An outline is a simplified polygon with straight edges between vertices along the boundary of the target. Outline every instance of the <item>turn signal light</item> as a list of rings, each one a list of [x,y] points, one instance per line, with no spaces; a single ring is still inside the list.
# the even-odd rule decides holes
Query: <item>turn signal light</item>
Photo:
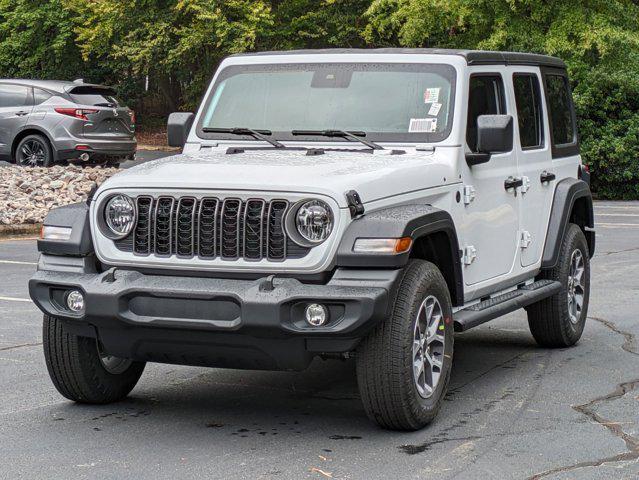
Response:
[[[369,253],[392,254],[400,254],[408,252],[412,245],[412,239],[409,237],[404,237],[400,238],[358,238],[355,242],[353,249],[354,253]]]

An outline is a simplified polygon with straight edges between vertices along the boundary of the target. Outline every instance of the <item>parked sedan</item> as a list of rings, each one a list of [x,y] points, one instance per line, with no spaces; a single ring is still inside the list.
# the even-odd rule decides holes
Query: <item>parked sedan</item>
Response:
[[[26,80],[0,80],[0,159],[25,166],[49,166],[59,162],[83,162],[115,164],[134,155],[136,148],[134,112],[119,102],[113,89],[108,87],[77,82]]]

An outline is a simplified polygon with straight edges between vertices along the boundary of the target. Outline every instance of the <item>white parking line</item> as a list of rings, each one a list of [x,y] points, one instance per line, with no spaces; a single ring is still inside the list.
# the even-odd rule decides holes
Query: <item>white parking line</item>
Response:
[[[595,210],[600,209],[635,209],[639,210],[639,205],[622,205],[616,206],[618,205],[594,205]]]
[[[639,227],[639,224],[616,223],[615,223],[595,223],[595,228],[600,227],[608,228],[612,228],[623,227],[621,228],[630,227]]]
[[[0,264],[4,264],[21,265],[28,265],[30,266],[37,265],[37,262],[26,262],[22,261],[4,260],[0,260]]]
[[[21,302],[26,302],[30,303],[32,302],[31,299],[18,298],[12,297],[8,297],[0,296],[0,301],[4,301]]]
[[[612,217],[639,217],[639,214],[616,213],[615,213],[595,213],[596,216],[600,216],[605,217],[603,216]]]

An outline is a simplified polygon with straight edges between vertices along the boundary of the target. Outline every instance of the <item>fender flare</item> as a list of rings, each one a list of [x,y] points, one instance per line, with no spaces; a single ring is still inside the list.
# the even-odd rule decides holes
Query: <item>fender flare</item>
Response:
[[[455,225],[452,218],[448,212],[429,205],[416,205],[412,204],[389,207],[366,214],[354,220],[347,228],[339,244],[336,263],[338,267],[355,268],[402,268],[408,263],[412,250],[402,254],[381,254],[357,253],[353,251],[355,241],[359,238],[394,238],[411,237],[415,247],[415,241],[436,233],[446,234],[450,258],[450,275],[447,279],[453,302],[456,305],[463,301],[463,277],[459,245]]]
[[[80,202],[53,209],[46,216],[43,223],[44,226],[51,226],[71,228],[71,234],[69,240],[49,240],[39,239],[37,243],[38,251],[45,254],[54,255],[84,257],[92,254],[94,250],[90,229],[89,212],[89,206],[84,202]]]
[[[592,258],[595,248],[595,232],[590,229],[594,229],[594,215],[592,195],[589,186],[585,181],[572,178],[566,178],[558,183],[555,190],[551,212],[542,259],[541,269],[553,269],[558,263],[561,245],[576,202],[582,198],[586,198],[586,205],[584,222],[587,229],[584,233],[588,242],[590,258]]]

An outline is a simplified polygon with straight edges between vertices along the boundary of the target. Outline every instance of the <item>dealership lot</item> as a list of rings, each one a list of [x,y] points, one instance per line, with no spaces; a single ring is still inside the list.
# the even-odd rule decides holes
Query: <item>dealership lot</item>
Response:
[[[268,479],[330,478],[363,479],[410,478],[465,479],[542,478],[557,479],[636,478],[639,474],[639,332],[637,267],[639,263],[639,202],[598,202],[595,208],[598,237],[597,253],[592,265],[592,292],[589,321],[581,341],[574,349],[548,350],[537,348],[528,330],[525,313],[518,312],[456,337],[454,369],[449,394],[438,419],[427,429],[413,433],[385,432],[367,421],[357,393],[353,362],[316,360],[308,371],[298,373],[221,370],[151,364],[126,402],[106,406],[79,406],[62,399],[49,381],[41,349],[41,314],[28,299],[27,280],[35,268],[37,254],[34,240],[0,240],[0,460],[0,478],[171,478]]]

